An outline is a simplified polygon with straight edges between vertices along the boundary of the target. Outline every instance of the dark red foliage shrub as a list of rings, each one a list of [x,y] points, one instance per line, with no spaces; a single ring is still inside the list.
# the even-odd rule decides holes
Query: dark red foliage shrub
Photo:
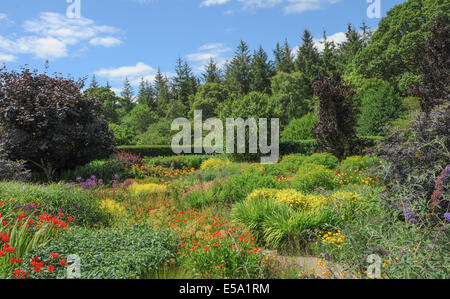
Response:
[[[57,170],[69,169],[108,155],[115,151],[115,143],[113,133],[109,130],[107,121],[103,119],[103,110],[102,103],[95,99],[84,97],[81,90],[84,84],[84,80],[75,81],[70,78],[64,78],[59,75],[50,76],[45,73],[41,74],[36,70],[32,71],[23,67],[20,72],[8,71],[4,67],[0,69],[0,125],[2,129],[0,133],[0,142],[11,160],[24,160],[36,170],[43,171],[50,180]]]
[[[130,168],[134,165],[142,166],[143,165],[143,161],[140,155],[138,155],[128,152],[127,152],[122,151],[117,153],[117,157],[119,161],[125,165],[125,166]]]
[[[315,94],[319,99],[319,124],[313,129],[320,151],[331,153],[337,157],[342,158],[345,156],[350,155],[356,151],[359,143],[356,133],[355,126],[357,122],[356,116],[357,110],[353,98],[355,94],[354,90],[352,86],[343,82],[340,75],[335,71],[330,77],[320,77],[318,81],[315,85]]]
[[[421,67],[422,77],[422,83],[414,87],[410,92],[411,94],[420,98],[421,108],[423,112],[428,113],[436,106],[448,101],[450,92],[449,88],[450,78],[450,28],[449,17],[446,15],[440,15],[434,22],[430,30],[427,42],[427,46],[423,62]]]

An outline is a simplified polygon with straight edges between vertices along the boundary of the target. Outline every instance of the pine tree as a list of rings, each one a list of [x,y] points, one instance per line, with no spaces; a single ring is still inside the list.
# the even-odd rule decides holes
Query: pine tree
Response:
[[[318,51],[314,44],[314,40],[310,32],[305,29],[302,39],[303,42],[298,51],[298,55],[295,63],[295,67],[296,71],[303,73],[308,79],[311,85],[317,80],[319,71],[320,63],[320,56]]]
[[[221,72],[213,58],[211,56],[209,63],[205,66],[205,70],[202,76],[204,83],[221,83],[222,79],[221,78]]]
[[[173,87],[175,94],[176,99],[182,102],[184,105],[189,106],[189,95],[195,95],[197,87],[197,80],[192,73],[192,69],[187,62],[180,58],[178,58],[177,61],[176,68],[175,66],[176,75],[173,79]]]
[[[279,72],[283,72],[290,73],[294,71],[294,63],[292,53],[292,51],[288,43],[287,39],[285,39],[284,45],[283,49],[278,42],[276,48],[274,51],[275,59],[276,71]]]
[[[98,88],[99,86],[98,81],[96,79],[95,73],[92,77],[91,83],[90,84],[90,88]]]
[[[130,83],[127,77],[126,76],[123,88],[121,94],[121,98],[120,102],[121,106],[124,110],[127,113],[131,111],[133,107],[133,101],[134,93],[133,88]]]
[[[169,102],[171,96],[169,86],[169,81],[167,77],[162,73],[160,67],[158,67],[158,70],[155,76],[154,85],[154,87],[156,95],[156,105],[159,117],[160,116],[161,117],[165,115],[167,106]]]
[[[250,91],[257,91],[269,94],[271,93],[271,83],[270,79],[274,74],[274,69],[272,61],[268,61],[268,57],[267,53],[263,49],[261,45],[258,50],[254,52],[254,54],[250,66]]]
[[[234,93],[239,95],[243,95],[247,94],[250,90],[250,65],[251,57],[247,44],[241,40],[240,43],[235,52],[235,57],[231,61],[226,67],[226,83],[230,90]]]
[[[146,80],[145,81],[143,77],[141,79],[138,96],[138,104],[148,105],[147,106],[152,109],[156,108],[155,93],[153,88],[151,84]]]
[[[321,54],[321,74],[324,75],[329,74],[333,71],[336,70],[336,47],[333,41],[329,41],[326,33],[324,30],[323,37],[323,41],[324,49],[322,53]]]
[[[344,74],[348,71],[350,63],[357,54],[359,52],[364,48],[367,42],[364,39],[360,32],[356,30],[352,24],[348,24],[348,28],[346,34],[346,41],[345,41],[339,45],[339,50],[337,67],[339,72]],[[365,25],[364,26],[364,30],[367,29]],[[363,34],[367,34],[367,32]]]

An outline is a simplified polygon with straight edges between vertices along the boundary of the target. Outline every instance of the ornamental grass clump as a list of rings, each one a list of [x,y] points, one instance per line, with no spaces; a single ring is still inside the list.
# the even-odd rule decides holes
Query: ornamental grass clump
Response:
[[[166,185],[156,184],[154,183],[142,184],[135,183],[131,185],[130,190],[136,195],[138,195],[148,193],[166,193],[168,190]]]
[[[232,164],[232,162],[223,160],[218,158],[212,158],[205,161],[203,161],[200,167],[201,170],[217,170],[224,169],[231,164]]]
[[[313,191],[318,188],[322,188],[326,190],[332,190],[337,186],[335,180],[336,172],[327,168],[323,165],[309,164],[304,164],[298,169],[297,174],[293,177],[292,182],[292,187],[299,191],[305,192],[309,192]]]

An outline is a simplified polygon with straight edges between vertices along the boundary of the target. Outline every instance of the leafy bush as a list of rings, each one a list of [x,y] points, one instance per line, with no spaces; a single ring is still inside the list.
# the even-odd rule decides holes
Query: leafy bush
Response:
[[[175,154],[174,153],[171,146],[169,145],[133,145],[127,146],[129,145],[125,146],[118,146],[119,150],[128,152],[139,155],[142,157],[149,157],[168,156],[172,156]]]
[[[262,164],[258,163],[250,163],[252,164],[245,165],[241,170],[241,174],[248,175],[265,175],[266,173],[266,169]]]
[[[358,89],[356,96],[361,103],[361,112],[358,118],[358,126],[357,130],[360,135],[377,135],[382,133],[382,128],[388,121],[396,119],[402,114],[402,105],[400,97],[394,92],[394,87],[387,82],[377,79],[372,79],[370,80],[366,80]]]
[[[25,168],[25,161],[12,161],[8,159],[6,154],[0,147],[0,181],[6,180],[25,181],[30,180],[30,170]]]
[[[373,167],[374,166],[378,163],[379,159],[377,157],[363,156],[350,156],[352,157],[348,157],[339,164],[338,169],[341,172],[348,172],[358,170],[362,170]]]
[[[355,131],[357,108],[354,99],[354,94],[353,87],[349,84],[344,82],[339,74],[335,72],[327,78],[321,78],[316,82],[314,90],[316,95],[319,99],[319,120],[318,124],[314,129],[316,140],[319,146],[320,151],[334,154],[336,157],[341,158],[354,153],[355,147],[359,142]]]
[[[238,202],[244,200],[254,189],[265,188],[279,188],[280,186],[277,182],[276,178],[271,176],[238,175],[231,177],[222,186],[211,189],[214,191],[214,197],[217,201],[222,202]]]
[[[27,184],[15,182],[0,182],[0,198],[12,198],[23,204],[29,204],[39,202],[42,204],[42,208],[49,213],[57,215],[60,211],[75,218],[75,223],[81,225],[94,225],[103,222],[107,224],[104,213],[99,209],[96,196],[91,192],[80,189],[82,188],[61,184],[52,184],[47,186],[34,184]]]
[[[136,225],[129,227],[100,231],[96,231],[84,228],[75,228],[43,247],[32,252],[29,259],[36,256],[40,257],[46,266],[56,262],[50,258],[52,253],[56,253],[61,257],[66,258],[71,255],[78,255],[81,263],[81,279],[137,279],[144,278],[148,273],[169,262],[175,255],[178,240],[170,233],[163,231],[155,231],[149,226]],[[62,279],[66,278],[66,267],[55,267],[54,274],[47,271],[39,273],[30,272],[29,278],[38,278],[42,279],[55,278]]]
[[[107,121],[103,117],[103,107],[101,102],[94,98],[88,98],[82,94],[83,80],[76,82],[72,79],[67,79],[57,75],[53,77],[23,68],[20,73],[14,71],[8,72],[4,68],[0,68],[0,115],[2,147],[6,150],[10,159],[15,160],[25,160],[35,169],[44,172],[49,181],[57,171],[75,167],[106,156],[114,152],[115,144],[113,133],[109,130]]]
[[[141,166],[143,165],[143,161],[140,155],[137,155],[132,153],[120,151],[116,155],[119,162],[121,163],[128,169],[136,165]]]
[[[303,164],[313,164],[320,165],[324,166],[329,169],[335,169],[337,166],[339,162],[338,158],[337,158],[331,154],[327,153],[318,153],[307,157],[304,159]]]
[[[292,120],[289,124],[283,131],[281,135],[281,142],[299,142],[305,140],[310,140],[314,138],[314,133],[313,135],[312,130],[318,121],[317,115],[313,113],[309,113],[301,118]]]
[[[167,187],[164,185],[151,183],[143,184],[133,183],[130,188],[131,191],[136,195],[138,195],[146,193],[162,193],[167,191]]]
[[[192,169],[190,168],[199,169],[202,162],[210,158],[210,156],[204,155],[179,155],[177,156],[173,156],[165,157],[163,156],[146,159],[144,161],[146,165],[157,166],[161,166],[166,168],[181,169],[185,168]]]
[[[218,170],[227,168],[228,165],[232,163],[231,162],[217,158],[210,158],[209,160],[203,161],[200,167],[201,170]]]
[[[335,179],[336,175],[335,171],[328,169],[324,165],[309,164],[305,164],[299,168],[297,173],[292,180],[292,186],[297,190],[305,192],[310,192],[318,188],[323,188],[327,190],[331,190],[336,186]]]
[[[309,210],[309,211],[314,210],[325,205],[326,201],[325,197],[321,195],[314,195],[310,194],[306,195],[293,189],[284,189],[280,190],[272,189],[255,189],[251,194],[247,196],[247,200],[275,199],[276,200],[287,204],[294,209]]]
[[[105,160],[96,160],[89,163],[85,165],[76,167],[74,170],[63,171],[59,176],[60,180],[70,181],[74,181],[78,178],[84,179],[89,178],[93,175],[100,179],[102,179],[106,182],[112,180],[115,175],[123,176],[125,172],[125,168],[124,164],[115,157]]]
[[[299,249],[303,247],[299,245],[307,240],[310,235],[307,230],[321,228],[325,226],[336,222],[336,215],[329,210],[320,209],[313,212],[309,211],[297,210],[292,209],[285,203],[272,199],[263,199],[259,200],[249,200],[233,205],[232,218],[247,227],[260,243],[269,247],[275,249],[292,254],[299,254]]]

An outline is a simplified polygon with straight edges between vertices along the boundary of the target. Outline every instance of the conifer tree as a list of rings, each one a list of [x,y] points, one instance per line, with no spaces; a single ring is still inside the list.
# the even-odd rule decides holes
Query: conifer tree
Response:
[[[222,79],[221,78],[221,72],[213,58],[211,57],[209,62],[205,65],[205,69],[203,75],[202,73],[202,78],[205,84],[206,83],[221,83]]]
[[[269,94],[271,93],[271,84],[270,80],[274,73],[274,69],[272,61],[269,61],[267,53],[263,49],[261,45],[258,50],[254,52],[250,67],[250,87],[251,91],[257,91]]]
[[[123,88],[121,94],[121,98],[120,102],[121,106],[124,110],[127,113],[131,111],[133,107],[133,104],[134,92],[130,82],[127,77],[125,79]]]
[[[314,40],[310,32],[311,31],[305,30],[302,37],[303,42],[298,51],[297,58],[295,62],[295,67],[296,71],[303,73],[309,80],[311,87],[316,80],[317,80],[319,72],[320,62],[320,56],[318,51],[314,44]]]
[[[250,90],[250,66],[251,56],[249,53],[248,45],[243,41],[241,39],[240,43],[235,52],[235,56],[227,66],[226,69],[226,83],[229,89],[234,93],[238,95],[243,95],[247,94]]]

